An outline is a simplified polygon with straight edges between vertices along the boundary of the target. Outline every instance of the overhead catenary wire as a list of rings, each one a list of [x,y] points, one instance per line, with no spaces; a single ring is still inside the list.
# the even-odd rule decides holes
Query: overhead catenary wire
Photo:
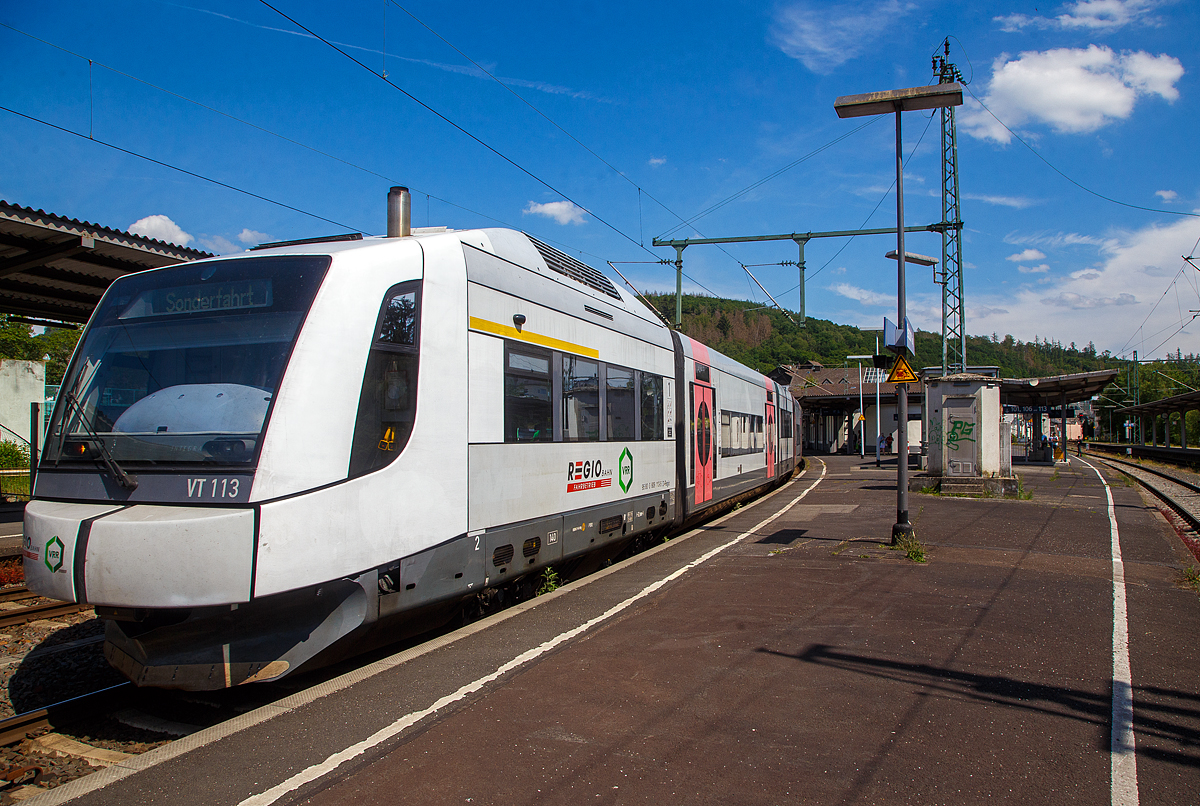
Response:
[[[1190,217],[1200,217],[1200,213],[1181,211],[1176,211],[1147,207],[1118,200],[1100,193],[1089,188],[1072,178],[1053,164],[1014,131],[989,108],[969,87],[965,87],[973,99],[993,118],[1007,131],[1049,168],[1073,185],[1085,192],[1100,199],[1123,207],[1162,214]]]
[[[194,99],[86,56],[0,21],[0,26],[25,37],[89,63],[89,139],[93,139],[92,116],[91,66],[95,65],[115,74],[265,134],[395,185],[404,183],[402,181],[310,145],[283,134]],[[470,214],[512,229],[521,230],[519,226],[421,189],[410,185],[411,191]],[[536,233],[541,240],[598,260],[605,260],[600,256],[559,241],[544,233]]]
[[[1146,324],[1170,291],[1172,287],[1174,287],[1181,275],[1185,273],[1185,267],[1181,267],[1147,314],[1142,323],[1135,329],[1131,335],[1122,346],[1118,352],[1119,357],[1126,355],[1132,341],[1136,338],[1138,333],[1142,331]],[[1198,238],[1191,251],[1194,253],[1197,248],[1200,248],[1200,238]],[[1187,258],[1184,256],[1185,266],[1187,265]],[[1180,330],[1185,326],[1181,325]]]
[[[835,253],[811,275],[806,278],[806,282],[810,282],[826,268],[832,264],[857,236],[849,236]],[[894,190],[896,183],[894,178],[888,188],[868,215],[858,229],[863,229]],[[931,113],[928,119],[927,124],[921,135],[910,151],[908,157],[903,161],[906,168],[922,142],[930,127],[935,113]],[[780,297],[799,288],[798,283],[780,294]]]
[[[74,131],[4,106],[0,106],[0,110],[49,127],[64,133],[84,139],[146,161],[242,194],[334,225],[349,231],[362,231],[357,228],[239,187],[116,145],[97,138]]]
[[[666,238],[680,229],[693,223],[715,212],[735,200],[793,168],[875,123],[880,118],[872,117],[859,126],[839,136],[799,158],[716,203],[658,236],[659,241]]]
[[[847,138],[875,122],[875,119],[868,120],[855,129],[838,137],[774,172],[689,220],[685,219],[582,141],[505,82],[491,72],[396,0],[387,0],[390,4],[400,9],[422,27],[469,62],[482,73],[498,84],[637,190],[638,194],[639,238],[637,244],[645,251],[643,225],[642,198],[643,194],[681,222],[671,233],[705,216]],[[723,248],[719,247],[721,251],[744,268],[744,264]],[[715,297],[713,292],[688,275],[683,275]]]
[[[295,19],[265,0],[258,0],[265,6],[304,31],[387,84],[421,107],[527,176],[590,215],[602,224],[631,243],[648,252],[637,240],[604,218],[575,201],[568,195],[500,151],[482,139],[386,77],[329,40],[321,36]]]

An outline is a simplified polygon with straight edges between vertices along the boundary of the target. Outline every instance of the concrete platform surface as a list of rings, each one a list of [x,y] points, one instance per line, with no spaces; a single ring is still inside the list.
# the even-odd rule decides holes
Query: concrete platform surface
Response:
[[[1135,803],[1200,804],[1200,652],[1191,633],[1200,621],[1200,597],[1179,585],[1181,567],[1193,561],[1164,519],[1136,490],[1109,473],[1122,562],[1114,563],[1108,501],[1099,474],[1073,457],[1069,466],[1023,469],[1031,500],[969,499],[912,494],[911,513],[928,562],[918,564],[885,544],[895,517],[894,469],[850,457],[821,457],[800,477],[765,500],[603,573],[426,645],[38,797],[29,804],[314,804],[793,804]],[[1114,599],[1127,608],[1134,732],[1122,732],[1120,662],[1114,668]]]

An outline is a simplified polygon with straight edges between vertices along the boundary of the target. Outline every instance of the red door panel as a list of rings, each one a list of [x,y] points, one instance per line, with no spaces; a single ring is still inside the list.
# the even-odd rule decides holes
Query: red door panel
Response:
[[[766,405],[765,418],[765,448],[766,456],[767,478],[775,478],[776,446],[776,406],[768,401]]]
[[[695,471],[695,502],[698,504],[712,500],[713,472],[715,461],[715,443],[713,432],[713,391],[711,387],[693,384],[693,421],[694,425],[693,442],[693,459]]]

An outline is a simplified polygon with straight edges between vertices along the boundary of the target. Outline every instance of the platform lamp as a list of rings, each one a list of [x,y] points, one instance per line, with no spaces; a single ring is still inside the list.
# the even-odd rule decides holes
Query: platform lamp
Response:
[[[847,357],[848,360],[857,360],[858,364],[859,378],[858,388],[859,396],[859,422],[861,426],[860,443],[860,458],[865,458],[865,416],[862,385],[863,387],[862,360],[873,359],[874,355],[852,355]]]
[[[900,327],[906,327],[905,264],[902,133],[901,120],[903,111],[925,110],[957,106],[963,104],[963,88],[957,82],[928,86],[884,91],[836,98],[835,109],[839,118],[845,118],[895,113],[896,147],[897,245],[897,321]],[[914,534],[908,511],[908,491],[907,386],[900,383],[897,387],[898,419],[897,506],[897,522],[893,525],[891,542],[895,544],[899,538],[911,538]]]

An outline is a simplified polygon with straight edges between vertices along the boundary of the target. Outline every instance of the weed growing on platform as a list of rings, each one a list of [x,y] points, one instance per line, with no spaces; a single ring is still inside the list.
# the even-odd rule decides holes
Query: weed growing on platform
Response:
[[[923,563],[927,562],[927,558],[925,554],[925,547],[914,534],[910,536],[903,536],[899,538],[893,547],[896,550],[903,551],[909,560],[916,563]]]
[[[1060,472],[1058,467],[1056,466],[1050,480],[1055,481],[1060,480]]]
[[[1033,496],[1032,491],[1026,490],[1023,484],[1023,477],[1018,475],[1017,478],[1018,483],[1017,494],[1017,500],[1031,500]]]
[[[542,574],[540,586],[537,590],[535,595],[539,596],[550,593],[560,588],[561,582],[555,570],[551,567],[547,567]]]
[[[1183,569],[1181,582],[1183,586],[1200,594],[1200,569],[1193,567]]]

